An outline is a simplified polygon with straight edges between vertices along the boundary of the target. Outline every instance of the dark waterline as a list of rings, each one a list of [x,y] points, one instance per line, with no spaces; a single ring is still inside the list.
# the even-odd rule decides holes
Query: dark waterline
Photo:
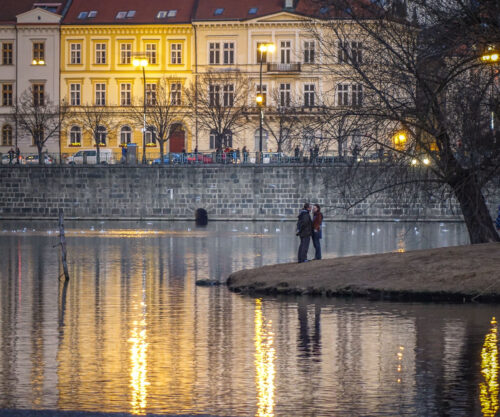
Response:
[[[498,408],[498,348],[496,322],[498,306],[376,302],[299,297],[246,297],[233,294],[221,287],[203,288],[194,286],[197,279],[225,279],[233,270],[295,260],[297,245],[293,223],[281,222],[256,223],[218,222],[201,229],[188,222],[66,222],[71,280],[67,287],[59,284],[60,265],[55,224],[39,222],[0,222],[0,415],[8,413],[4,409],[59,410],[112,413],[203,414],[229,416],[494,416]],[[466,229],[462,223],[327,223],[322,248],[326,257],[467,244]]]

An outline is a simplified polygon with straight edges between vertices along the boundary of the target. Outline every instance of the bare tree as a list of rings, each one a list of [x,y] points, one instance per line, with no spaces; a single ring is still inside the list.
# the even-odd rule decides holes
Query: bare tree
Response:
[[[197,88],[193,85],[186,90],[186,96],[190,107],[197,108],[197,116],[200,127],[215,135],[215,148],[229,146],[230,139],[240,131],[245,125],[248,106],[248,97],[249,91],[248,80],[238,71],[209,71],[198,76],[198,83]]]
[[[498,107],[498,71],[485,64],[481,57],[487,49],[494,50],[500,46],[499,14],[500,6],[495,1],[465,2],[458,0],[413,0],[420,17],[415,14],[413,23],[406,22],[403,3],[386,10],[377,3],[348,0],[325,0],[318,2],[329,17],[337,16],[339,9],[346,19],[327,19],[311,27],[324,58],[323,66],[331,75],[331,90],[326,93],[335,100],[327,107],[330,122],[352,120],[362,137],[361,148],[370,152],[381,148],[386,156],[380,171],[362,184],[359,174],[364,170],[352,170],[341,180],[358,186],[357,202],[380,190],[400,190],[400,196],[417,195],[423,190],[441,196],[452,195],[459,203],[472,243],[499,241],[484,196],[500,170],[498,117],[494,113]]]
[[[106,145],[106,143],[109,139],[110,135],[114,130],[115,126],[113,122],[114,117],[111,110],[107,107],[103,106],[97,106],[86,104],[86,105],[75,107],[71,113],[71,121],[76,123],[82,126],[84,132],[87,132],[93,141],[96,149],[96,163],[101,164],[100,155],[100,148]]]
[[[67,117],[67,106],[54,104],[47,95],[44,95],[43,90],[36,90],[32,87],[21,94],[16,103],[15,111],[12,117],[21,130],[27,132],[32,138],[34,143],[37,148],[39,159],[39,164],[44,164],[44,159],[42,154],[44,146],[49,139],[55,137],[59,137],[62,121]]]
[[[146,90],[146,106],[137,103],[131,109],[132,116],[141,127],[145,118],[146,128],[151,130],[160,147],[160,160],[163,161],[164,157],[164,147],[168,140],[172,128],[186,118],[186,109],[182,105],[182,97],[181,84],[177,78],[162,78],[156,85],[156,90]]]

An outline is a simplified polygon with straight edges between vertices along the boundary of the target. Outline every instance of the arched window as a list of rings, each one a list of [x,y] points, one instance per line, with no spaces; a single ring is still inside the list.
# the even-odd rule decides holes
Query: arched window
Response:
[[[122,126],[120,132],[120,145],[125,145],[131,143],[132,133],[132,129],[128,126]]]
[[[268,131],[264,129],[262,131],[262,150],[263,152],[267,152],[268,148]],[[256,129],[254,134],[255,144],[255,148],[254,148],[256,152],[260,151],[260,129]]]
[[[145,142],[147,147],[152,147],[156,146],[156,136],[157,138],[156,130],[154,126],[148,126],[146,129]]]
[[[107,131],[105,126],[99,125],[101,126],[98,126],[96,134],[96,142],[99,141],[99,144],[105,146],[106,144],[107,135]]]
[[[78,126],[72,126],[70,130],[70,146],[81,146],[82,132],[81,128]]]
[[[12,128],[11,126],[7,124],[8,125],[4,125],[2,129],[2,146],[12,146]]]

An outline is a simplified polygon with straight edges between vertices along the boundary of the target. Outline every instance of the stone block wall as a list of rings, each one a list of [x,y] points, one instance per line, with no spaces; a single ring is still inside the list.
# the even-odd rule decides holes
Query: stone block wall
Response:
[[[0,218],[55,218],[61,208],[67,218],[93,219],[97,218],[136,219],[193,219],[196,208],[206,208],[210,219],[256,220],[295,219],[299,209],[304,201],[321,204],[328,219],[345,220],[369,220],[382,219],[461,220],[460,211],[455,203],[420,201],[404,204],[396,204],[389,194],[375,195],[347,212],[339,208],[345,205],[346,197],[337,190],[330,180],[346,167],[276,166],[177,166],[173,167],[157,166],[60,166],[0,167]],[[496,209],[497,200],[491,202],[492,213]]]

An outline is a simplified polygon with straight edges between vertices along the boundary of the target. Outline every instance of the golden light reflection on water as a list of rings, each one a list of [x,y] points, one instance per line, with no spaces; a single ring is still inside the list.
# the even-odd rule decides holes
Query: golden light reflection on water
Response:
[[[272,330],[272,320],[266,321],[263,312],[261,299],[256,299],[255,314],[255,355],[256,379],[258,402],[257,417],[274,417],[274,396],[275,386],[274,382],[275,376],[275,350],[273,346],[273,342],[274,334]]]
[[[133,322],[133,327],[131,330],[131,336],[128,341],[131,343],[130,350],[131,369],[130,374],[131,398],[130,405],[133,414],[145,414],[147,405],[147,388],[149,384],[147,377],[147,354],[148,347],[145,314],[145,304],[141,302],[141,307],[143,312],[143,316],[142,320]]]
[[[498,373],[499,369],[498,346],[498,330],[496,318],[494,316],[491,321],[492,326],[490,331],[486,336],[481,352],[481,373],[483,377],[483,382],[480,383],[480,400],[482,412],[485,417],[495,417],[499,407],[499,394]]]

